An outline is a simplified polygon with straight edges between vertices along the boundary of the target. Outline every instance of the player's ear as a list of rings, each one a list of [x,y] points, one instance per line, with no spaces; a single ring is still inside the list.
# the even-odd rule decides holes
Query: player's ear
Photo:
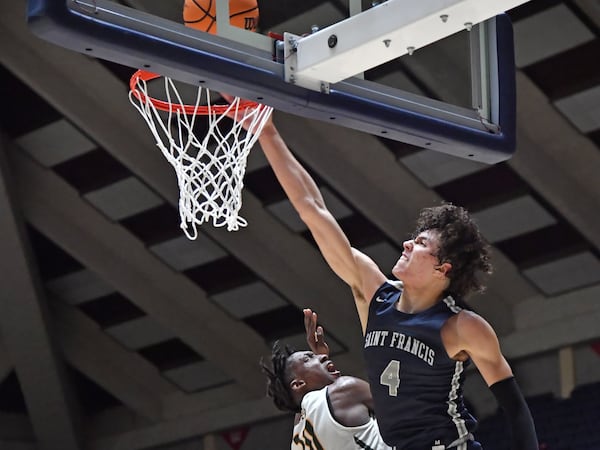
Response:
[[[292,391],[296,391],[302,389],[306,384],[307,383],[303,380],[299,378],[294,378],[290,383],[290,387]]]
[[[452,268],[452,267],[451,263],[447,262],[445,262],[435,267],[435,270],[442,275],[447,277]]]

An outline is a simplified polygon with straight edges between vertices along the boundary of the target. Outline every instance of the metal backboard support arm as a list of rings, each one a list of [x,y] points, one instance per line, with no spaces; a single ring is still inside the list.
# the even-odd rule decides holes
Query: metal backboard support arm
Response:
[[[305,79],[328,83],[336,83],[406,54],[410,54],[419,49],[465,29],[470,30],[474,26],[507,10],[525,2],[527,0],[461,0],[413,1],[408,6],[406,0],[387,0],[363,12],[331,25],[307,36],[290,39],[286,43],[294,46],[295,59],[294,64],[294,76],[297,83]]]

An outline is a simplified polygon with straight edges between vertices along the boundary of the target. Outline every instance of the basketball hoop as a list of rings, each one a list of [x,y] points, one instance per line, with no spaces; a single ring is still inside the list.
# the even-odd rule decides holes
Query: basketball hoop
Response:
[[[187,237],[193,241],[198,235],[197,226],[211,219],[214,227],[226,226],[228,231],[235,231],[247,225],[247,221],[238,214],[242,204],[241,194],[248,155],[270,115],[273,108],[236,97],[229,104],[211,104],[211,91],[198,85],[195,104],[185,104],[171,77],[163,77],[166,100],[160,100],[148,94],[148,82],[162,76],[138,69],[131,77],[129,99],[147,123],[160,150],[176,172],[180,194],[179,201],[180,225]],[[207,116],[208,122],[204,137],[201,139],[194,134],[194,127],[199,125],[198,116]],[[220,122],[228,116],[236,117],[231,126]]]

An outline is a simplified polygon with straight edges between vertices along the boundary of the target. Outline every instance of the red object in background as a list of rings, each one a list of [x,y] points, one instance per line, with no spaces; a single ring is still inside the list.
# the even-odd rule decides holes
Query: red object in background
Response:
[[[598,341],[591,344],[590,345],[592,349],[595,353],[600,356],[600,341]]]
[[[233,450],[239,450],[243,444],[246,438],[249,431],[249,427],[240,428],[233,430],[229,430],[222,433],[224,440],[230,445]]]

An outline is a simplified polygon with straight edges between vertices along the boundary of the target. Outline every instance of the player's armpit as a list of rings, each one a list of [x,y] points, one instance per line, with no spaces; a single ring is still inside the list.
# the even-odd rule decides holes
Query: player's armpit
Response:
[[[363,334],[365,335],[368,318],[369,306],[373,296],[376,291],[384,282],[386,278],[374,261],[368,256],[353,247],[352,252],[357,270],[358,276],[358,280],[357,284],[351,286],[352,292],[359,317]]]

